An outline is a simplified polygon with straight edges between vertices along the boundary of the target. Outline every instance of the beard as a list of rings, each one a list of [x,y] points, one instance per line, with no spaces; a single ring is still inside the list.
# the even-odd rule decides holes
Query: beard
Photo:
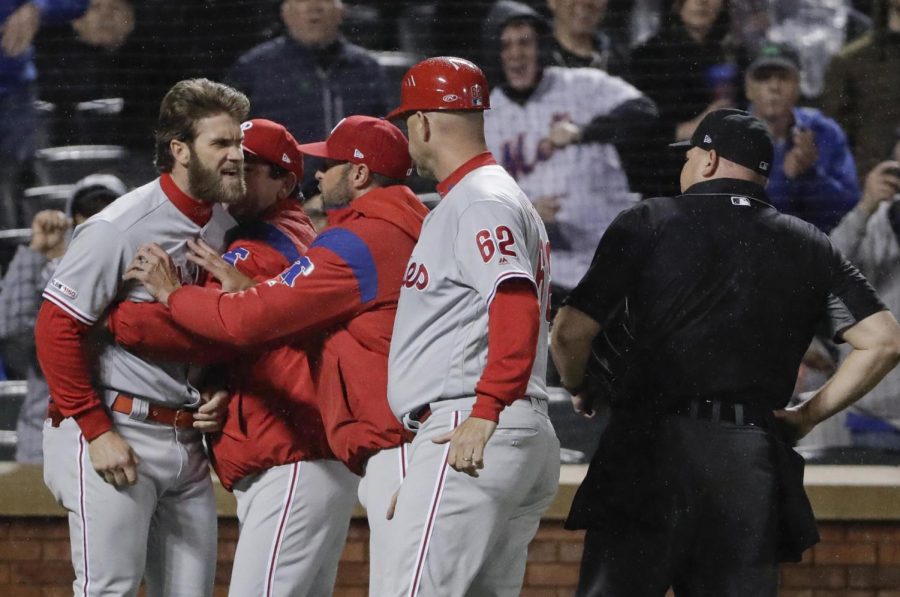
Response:
[[[243,165],[235,166],[236,174],[232,176],[221,175],[217,170],[206,167],[198,156],[193,151],[187,168],[188,184],[192,194],[197,198],[210,203],[234,204],[242,200],[246,192],[246,183],[244,179]]]
[[[349,165],[343,165],[344,170],[338,182],[330,189],[327,192],[320,188],[321,192],[323,207],[326,209],[338,209],[346,206],[350,204],[353,197],[349,179],[346,173],[350,170]]]

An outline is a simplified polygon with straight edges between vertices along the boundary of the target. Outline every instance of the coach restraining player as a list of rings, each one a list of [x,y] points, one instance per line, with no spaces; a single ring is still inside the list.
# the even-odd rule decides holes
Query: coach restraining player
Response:
[[[592,341],[626,302],[634,339],[621,377],[622,397],[612,401],[609,425],[573,504],[566,527],[587,529],[578,596],[662,596],[671,585],[676,595],[761,596],[777,594],[777,562],[795,558],[815,540],[814,522],[802,489],[802,474],[782,463],[800,458],[774,436],[774,427],[783,427],[797,437],[861,397],[900,361],[900,327],[856,268],[848,263],[821,232],[803,221],[781,214],[770,205],[764,190],[772,158],[772,142],[759,120],[736,109],[709,113],[692,136],[681,176],[682,196],[650,199],[622,213],[604,234],[591,267],[557,316],[550,347],[576,410],[591,416],[595,405],[583,382]],[[855,349],[835,374],[809,401],[794,410],[783,410],[790,398],[800,361],[818,326],[825,325],[837,341],[846,341]],[[798,540],[784,529],[795,527],[799,517],[808,521],[812,530]],[[792,500],[801,507],[789,512],[784,506]]]

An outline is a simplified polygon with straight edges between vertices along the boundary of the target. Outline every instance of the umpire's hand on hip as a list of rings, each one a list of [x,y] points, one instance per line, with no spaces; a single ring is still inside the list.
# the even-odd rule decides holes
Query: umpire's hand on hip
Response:
[[[484,448],[497,426],[497,422],[470,416],[458,427],[452,431],[433,439],[433,443],[440,444],[450,442],[447,462],[455,470],[475,477],[479,476],[477,471],[484,468]]]
[[[137,467],[140,461],[128,443],[115,430],[110,430],[91,440],[88,447],[89,454],[93,468],[107,482],[116,487],[135,484],[138,477]]]

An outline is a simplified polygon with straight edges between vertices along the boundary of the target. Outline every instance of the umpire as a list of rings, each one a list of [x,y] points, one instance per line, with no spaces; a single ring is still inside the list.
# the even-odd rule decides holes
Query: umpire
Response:
[[[900,327],[860,273],[811,225],[773,209],[764,190],[772,159],[773,145],[761,121],[740,110],[718,110],[706,116],[690,140],[680,180],[682,196],[649,199],[620,214],[601,239],[591,267],[556,318],[551,340],[552,354],[577,411],[592,415],[596,398],[584,382],[592,341],[626,305],[634,341],[619,372],[620,391],[611,402],[609,424],[572,506],[567,528],[587,529],[578,596],[661,596],[672,586],[677,596],[776,596],[778,562],[793,559],[817,540],[814,521],[802,487],[802,460],[779,436],[803,437],[815,425],[860,398],[900,361]],[[801,359],[815,332],[824,330],[855,349],[833,377],[803,406],[786,411]]]

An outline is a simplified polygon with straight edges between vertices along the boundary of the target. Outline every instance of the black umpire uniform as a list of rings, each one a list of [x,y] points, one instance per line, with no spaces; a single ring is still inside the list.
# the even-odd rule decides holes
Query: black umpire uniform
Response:
[[[587,530],[578,595],[621,597],[662,596],[671,585],[679,596],[775,596],[784,520],[783,501],[793,498],[811,526],[788,557],[795,556],[817,538],[800,476],[789,479],[782,469],[786,448],[773,439],[773,410],[787,406],[801,360],[815,332],[827,327],[838,342],[845,329],[885,308],[864,278],[815,227],[772,208],[760,183],[719,177],[694,184],[677,197],[648,199],[621,214],[603,235],[590,269],[565,302],[605,328],[626,301],[633,342],[617,372],[621,393],[610,405],[610,421],[572,507],[566,528]],[[764,177],[772,160],[772,143],[760,122],[743,111],[723,110],[707,115],[688,144],[717,154]]]

